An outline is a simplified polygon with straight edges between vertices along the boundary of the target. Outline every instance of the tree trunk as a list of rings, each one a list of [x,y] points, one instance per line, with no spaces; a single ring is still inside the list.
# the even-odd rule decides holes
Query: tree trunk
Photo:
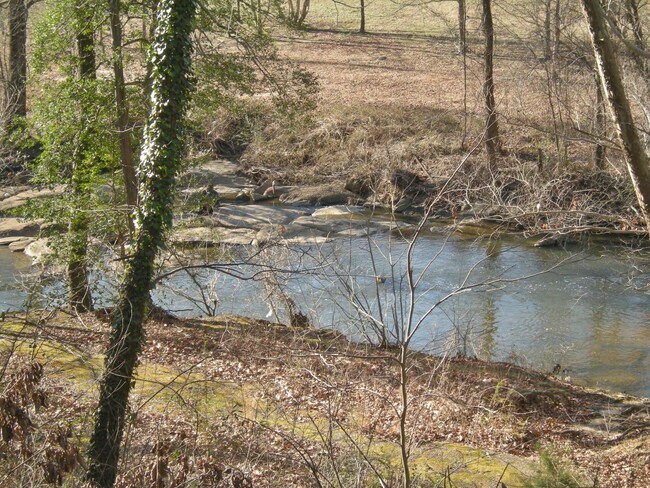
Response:
[[[554,64],[557,64],[558,59],[560,51],[561,27],[561,0],[555,0],[554,25],[553,48],[552,56]]]
[[[160,0],[157,13],[157,21],[152,49],[153,77],[152,81],[151,110],[145,130],[139,170],[148,177],[141,180],[134,251],[127,261],[126,271],[114,317],[110,345],[106,353],[105,368],[100,385],[100,396],[93,433],[90,440],[87,478],[94,486],[111,487],[115,482],[129,394],[138,357],[144,339],[143,324],[154,268],[154,260],[164,241],[164,233],[171,226],[172,216],[173,191],[183,152],[180,125],[186,109],[191,87],[190,74],[192,45],[191,34],[196,5],[195,0]]]
[[[360,22],[359,33],[364,34],[366,33],[365,20],[365,0],[360,0]]]
[[[459,49],[458,53],[462,55],[466,53],[466,41],[467,43],[466,34],[467,19],[466,12],[466,5],[465,0],[458,0],[458,13],[459,35]]]
[[[544,35],[544,61],[550,61],[552,54],[552,50],[553,38],[551,30],[552,6],[552,0],[545,0]]]
[[[598,170],[603,170],[605,165],[606,150],[602,140],[605,133],[606,126],[605,102],[602,88],[598,74],[598,70],[596,69],[595,83],[596,85],[596,103],[595,126],[597,139],[595,150],[595,165]]]
[[[487,116],[486,120],[485,139],[490,168],[496,167],[496,159],[500,149],[500,145],[497,116],[494,91],[493,59],[494,55],[494,33],[491,9],[491,0],[482,0],[483,8],[483,26],[485,38],[484,68],[485,74],[484,85],[483,89]]]
[[[125,186],[126,200],[129,210],[127,221],[132,237],[135,230],[132,215],[137,205],[137,178],[131,143],[131,131],[129,125],[129,116],[128,103],[126,95],[122,50],[122,29],[120,15],[120,0],[109,0],[109,6],[113,53],[112,58],[115,88],[115,96],[117,119],[117,125],[120,153],[120,162]]]
[[[27,75],[26,48],[26,42],[28,11],[25,0],[9,0],[9,72],[9,77],[7,91],[7,112],[5,122],[5,128],[7,133],[11,131],[17,117],[25,117],[27,112],[26,105],[27,101],[26,82]]]
[[[91,311],[93,307],[91,293],[88,281],[87,270],[88,219],[84,210],[77,208],[70,222],[68,230],[69,255],[67,269],[69,303],[71,308],[78,313]],[[77,189],[72,192],[78,196],[80,191]]]
[[[645,152],[633,119],[629,103],[625,91],[613,43],[610,37],[604,12],[598,0],[581,0],[589,28],[592,43],[602,85],[607,97],[612,114],[622,143],[622,147],[628,168],[646,226],[650,229],[650,170],[648,157]]]
[[[92,138],[87,127],[81,127],[82,136],[76,159],[74,163],[70,188],[76,207],[68,227],[68,237],[69,253],[67,267],[69,298],[69,303],[72,309],[77,312],[84,312],[92,310],[92,296],[88,280],[87,259],[89,221],[85,206],[87,187],[87,179],[84,162],[88,139]],[[96,63],[94,45],[94,34],[92,24],[92,12],[82,5],[77,5],[77,12],[80,28],[76,35],[76,40],[78,55],[78,78],[84,92],[96,78]],[[81,100],[82,125],[89,117],[92,110],[89,99],[89,95],[85,94]]]
[[[96,62],[94,36],[94,29],[92,25],[92,12],[88,10],[85,5],[81,4],[76,6],[80,30],[76,35],[77,48],[79,63],[79,78],[82,80],[92,80],[96,79]]]
[[[309,11],[310,5],[310,0],[304,0],[298,21],[299,24],[302,24],[305,20]]]

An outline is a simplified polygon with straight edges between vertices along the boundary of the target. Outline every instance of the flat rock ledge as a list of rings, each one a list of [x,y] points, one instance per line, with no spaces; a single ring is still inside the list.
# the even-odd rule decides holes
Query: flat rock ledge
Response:
[[[363,207],[342,205],[320,208],[313,212],[301,209],[254,204],[248,205],[235,205],[227,204],[217,208],[212,216],[204,216],[194,221],[195,227],[178,228],[173,232],[172,241],[183,246],[210,247],[226,244],[243,245],[294,244],[321,244],[335,239],[363,237],[380,233],[409,230],[413,224],[388,219],[382,220],[366,215]]]
[[[65,185],[57,185],[57,187],[45,189],[31,189],[28,187],[14,187],[3,189],[2,194],[4,198],[0,199],[0,213],[3,213],[21,206],[34,199],[51,197],[62,194],[65,190]]]
[[[40,230],[40,224],[36,222],[15,218],[0,218],[0,238],[15,237],[21,237],[23,238],[36,236]],[[4,245],[10,244],[8,243]]]

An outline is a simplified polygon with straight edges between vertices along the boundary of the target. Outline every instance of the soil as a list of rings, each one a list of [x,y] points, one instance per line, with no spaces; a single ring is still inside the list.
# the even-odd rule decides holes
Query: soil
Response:
[[[395,351],[351,343],[334,331],[295,328],[237,317],[179,320],[160,311],[146,323],[147,337],[132,399],[120,486],[182,486],[152,484],[151,477],[203,480],[205,486],[317,486],[316,481],[342,479],[343,486],[377,486],[374,468],[388,483],[399,480],[399,374]],[[552,375],[504,363],[488,363],[469,358],[435,358],[413,353],[408,375],[409,407],[406,426],[412,449],[411,463],[417,486],[433,486],[444,481],[457,486],[522,486],[541,472],[558,480],[564,470],[578,483],[535,486],[646,487],[650,478],[650,401],[577,387]],[[31,413],[36,439],[43,439],[54,425],[70,426],[70,442],[82,453],[89,431],[96,394],[94,382],[101,371],[101,357],[109,331],[109,314],[100,312],[74,317],[59,313],[46,316],[5,316],[2,325],[2,358],[13,355],[4,377],[31,357],[45,366],[42,384],[50,406]],[[557,470],[539,468],[539,453],[549,453]],[[19,461],[10,459],[0,476],[17,476],[6,470]],[[78,480],[82,469],[79,464],[68,477]],[[207,483],[219,477],[231,484]],[[153,466],[166,467],[154,476]],[[30,459],[37,466],[38,455]]]

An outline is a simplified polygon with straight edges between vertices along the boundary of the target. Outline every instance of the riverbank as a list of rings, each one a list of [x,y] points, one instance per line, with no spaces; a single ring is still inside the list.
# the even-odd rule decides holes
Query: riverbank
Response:
[[[235,478],[248,479],[253,486],[311,486],[320,481],[341,479],[343,485],[372,486],[378,476],[387,481],[400,478],[398,439],[399,377],[394,351],[350,343],[340,333],[288,327],[234,316],[209,319],[179,319],[160,313],[147,322],[147,338],[138,375],[127,434],[123,486],[140,486],[158,470],[159,476],[200,479]],[[456,486],[496,486],[499,479],[508,487],[519,486],[542,475],[575,480],[574,484],[550,486],[598,486],[643,487],[650,478],[648,455],[650,440],[645,430],[650,420],[647,400],[585,389],[564,382],[554,376],[502,363],[489,363],[463,358],[438,359],[413,353],[408,379],[409,411],[406,425],[411,446],[412,471],[421,487],[451,481]],[[48,397],[47,408],[29,412],[36,455],[28,461],[34,468],[47,460],[38,445],[56,425],[69,429],[65,448],[50,435],[49,446],[67,452],[68,467],[72,469],[87,440],[109,325],[105,313],[71,317],[60,312],[26,316],[6,315],[2,323],[2,359],[13,356],[3,378],[35,358],[45,367],[38,390]],[[20,449],[14,448],[0,475],[13,482],[41,475],[39,471],[11,471],[20,461]],[[540,452],[553,461],[544,468],[539,466]],[[77,466],[69,476],[78,480],[82,468]]]

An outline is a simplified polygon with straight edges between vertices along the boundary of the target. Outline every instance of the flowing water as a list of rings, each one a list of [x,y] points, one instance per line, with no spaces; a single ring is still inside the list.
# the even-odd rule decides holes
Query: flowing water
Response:
[[[268,252],[268,258],[285,272],[243,281],[213,270],[200,270],[192,277],[182,271],[163,281],[154,294],[158,303],[180,315],[235,313],[262,318],[282,318],[284,313],[276,290],[283,289],[317,326],[340,329],[355,338],[373,337],[379,322],[385,326],[389,339],[394,339],[397,328],[409,325],[409,307],[413,300],[413,325],[425,316],[413,337],[413,347],[437,354],[468,354],[487,359],[514,361],[550,372],[559,363],[562,377],[570,376],[573,381],[650,397],[650,289],[645,287],[650,257],[638,251],[593,245],[586,248],[538,249],[516,240],[475,240],[434,230],[418,240],[412,255],[415,287],[409,287],[406,271],[407,244],[390,236],[344,240],[320,246],[304,246]],[[0,248],[0,310],[18,309],[27,295],[9,288],[15,283],[14,274],[28,271],[28,260]],[[235,269],[251,278],[261,269],[257,266],[244,266]]]
[[[30,273],[31,263],[31,258],[21,253],[13,253],[5,247],[0,247],[0,312],[4,312],[10,310],[16,310],[20,309],[24,306],[28,296],[22,285],[22,275]]]

